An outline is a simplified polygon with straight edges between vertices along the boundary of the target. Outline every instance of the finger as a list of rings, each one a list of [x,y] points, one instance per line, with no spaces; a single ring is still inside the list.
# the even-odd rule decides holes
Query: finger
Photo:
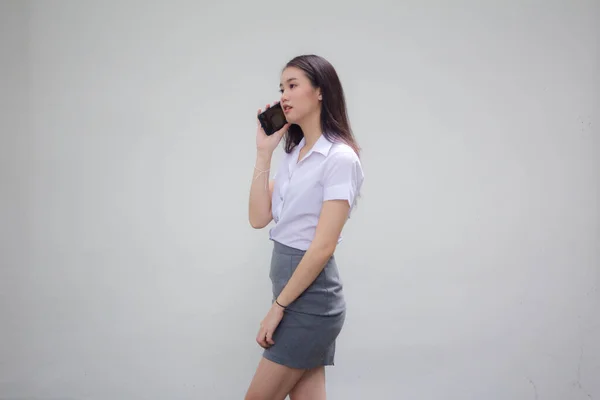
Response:
[[[265,332],[263,328],[261,328],[257,336],[257,342],[261,347],[266,348],[267,348],[267,344],[265,340]]]
[[[269,347],[274,344],[274,342],[272,338],[272,333],[270,330],[266,329],[265,328],[264,342],[265,346]]]
[[[276,134],[280,136],[281,136],[286,133],[289,128],[291,124],[292,123],[286,123]]]
[[[265,348],[266,348],[265,344],[261,341],[259,337],[257,337],[256,340],[257,343],[260,347]]]
[[[256,337],[255,341],[260,345],[260,339],[261,337],[262,329],[261,327],[257,333]]]
[[[272,338],[272,333],[269,329],[266,334],[266,341],[269,345],[273,345],[275,344]]]

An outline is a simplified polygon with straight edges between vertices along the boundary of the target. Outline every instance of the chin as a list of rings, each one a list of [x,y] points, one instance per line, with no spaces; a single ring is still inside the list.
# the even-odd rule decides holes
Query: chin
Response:
[[[299,125],[301,121],[302,122],[304,115],[300,115],[298,114],[298,110],[293,110],[293,111],[285,116],[288,123]]]

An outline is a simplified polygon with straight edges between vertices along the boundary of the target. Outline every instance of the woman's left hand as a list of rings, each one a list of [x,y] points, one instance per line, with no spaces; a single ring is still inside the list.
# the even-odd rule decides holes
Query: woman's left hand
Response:
[[[272,306],[265,317],[262,321],[256,339],[257,343],[262,347],[266,349],[274,344],[272,337],[282,318],[284,314],[284,309],[278,305],[274,302]]]

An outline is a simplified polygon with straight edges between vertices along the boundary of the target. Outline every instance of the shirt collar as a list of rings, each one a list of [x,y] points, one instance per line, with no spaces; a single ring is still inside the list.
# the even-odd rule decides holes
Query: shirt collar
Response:
[[[333,144],[331,141],[326,138],[324,134],[322,134],[306,156],[313,152],[317,152],[325,156],[327,156]],[[305,138],[303,137],[300,142],[298,146],[299,151],[305,144]]]

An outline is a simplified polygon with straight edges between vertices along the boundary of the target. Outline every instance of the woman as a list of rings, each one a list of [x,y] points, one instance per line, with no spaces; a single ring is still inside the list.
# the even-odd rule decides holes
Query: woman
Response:
[[[336,71],[328,61],[314,54],[293,58],[282,71],[280,87],[281,95],[280,101],[285,113],[287,124],[273,135],[267,136],[257,122],[257,153],[254,176],[249,198],[249,221],[255,229],[265,228],[272,220],[276,223],[270,231],[270,238],[274,243],[270,269],[273,292],[273,303],[260,325],[256,341],[265,350],[246,395],[246,399],[283,400],[288,394],[292,400],[308,399],[313,400],[325,399],[325,365],[334,365],[335,341],[344,323],[346,309],[341,282],[333,253],[341,237],[342,229],[354,206],[363,181],[363,174],[359,157],[359,149],[349,126],[343,90]],[[269,180],[272,153],[285,135],[285,155],[273,180]]]

